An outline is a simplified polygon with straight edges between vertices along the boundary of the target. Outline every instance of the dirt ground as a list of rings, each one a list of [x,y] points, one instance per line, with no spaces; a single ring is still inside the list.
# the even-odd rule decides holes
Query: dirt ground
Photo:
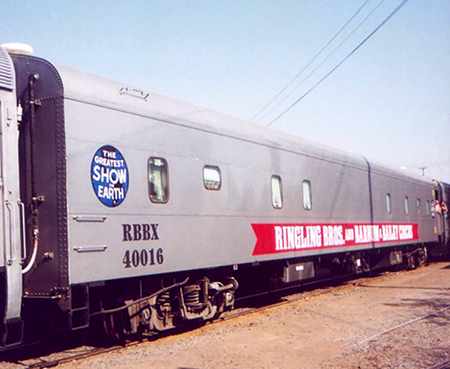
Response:
[[[404,368],[428,368],[450,356],[450,263],[439,263],[408,272],[396,272],[372,279],[367,279],[320,294],[310,294],[302,300],[270,308],[260,312],[205,326],[192,331],[127,348],[114,352],[62,365],[60,369],[86,369],[121,368],[133,369],[156,368],[191,369],[204,368],[300,368],[304,369],[331,368],[341,369]],[[0,362],[0,368],[8,368],[9,364]],[[384,334],[379,334],[394,327],[398,328]],[[415,318],[424,318],[412,322]]]

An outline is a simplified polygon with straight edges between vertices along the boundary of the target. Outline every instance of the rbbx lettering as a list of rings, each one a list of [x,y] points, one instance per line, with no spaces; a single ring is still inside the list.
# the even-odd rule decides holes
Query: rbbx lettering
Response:
[[[123,230],[123,241],[141,241],[156,240],[160,240],[157,232],[158,224],[122,224]]]

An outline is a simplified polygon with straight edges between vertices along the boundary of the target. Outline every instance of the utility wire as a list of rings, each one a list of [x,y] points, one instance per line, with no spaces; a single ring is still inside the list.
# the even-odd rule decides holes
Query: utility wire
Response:
[[[366,0],[363,4],[353,15],[344,25],[327,43],[310,61],[306,64],[300,72],[298,72],[296,76],[282,89],[261,109],[250,119],[252,120],[254,119],[276,100],[298,77],[308,68],[337,37],[366,5],[370,0]]]
[[[296,105],[308,95],[325,80],[335,71],[346,61],[360,48],[380,29],[402,8],[407,4],[409,0],[403,0],[373,31],[356,47],[340,62],[329,72],[312,87],[298,99],[279,115],[269,123],[266,126],[270,126],[283,116]]]
[[[340,47],[364,24],[378,9],[386,0],[381,0],[375,8],[364,18],[342,42],[337,45],[319,65],[315,68],[298,84],[286,95],[274,106],[263,116],[257,121],[258,123],[265,119],[269,115],[279,106],[290,96],[311,77],[317,70],[321,68]]]

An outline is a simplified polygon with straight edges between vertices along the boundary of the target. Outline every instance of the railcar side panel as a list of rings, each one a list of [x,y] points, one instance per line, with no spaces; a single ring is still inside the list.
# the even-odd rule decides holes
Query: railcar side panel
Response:
[[[69,218],[71,281],[74,283],[246,263],[335,252],[335,249],[309,250],[253,256],[256,239],[251,224],[258,223],[303,224],[337,222],[370,222],[370,202],[368,188],[368,175],[364,160],[357,161],[350,157],[346,163],[330,160],[319,149],[315,156],[299,154],[191,128],[185,127],[66,98],[65,106],[68,143],[68,166]],[[122,153],[129,169],[129,189],[122,204],[116,208],[108,208],[101,203],[92,187],[91,168],[95,152],[105,144],[114,146]],[[154,204],[148,198],[148,161],[152,156],[167,159],[169,171],[170,198],[167,204]],[[126,252],[134,253],[157,252],[161,248],[165,262],[148,269],[140,263],[134,268],[127,263]],[[144,225],[157,226],[157,240],[124,241],[124,227]],[[208,191],[203,187],[202,172],[205,165],[217,165],[221,170],[223,182],[220,192]],[[280,175],[283,183],[283,208],[275,209],[272,205],[270,182],[272,175]],[[301,186],[304,180],[311,181],[314,207],[310,210],[303,209]]]
[[[420,239],[413,242],[423,243],[432,242],[437,242],[437,235],[434,231],[434,226],[435,220],[431,213],[431,197],[433,187],[431,183],[421,182],[394,174],[387,174],[378,170],[372,173],[372,185],[374,201],[374,221],[382,223],[417,223]],[[386,204],[390,200],[390,205]]]
[[[21,342],[23,325],[21,317],[22,309],[22,256],[24,239],[21,231],[23,226],[21,219],[24,211],[20,196],[18,158],[18,120],[16,108],[15,70],[11,59],[1,47],[0,50],[0,183],[0,346],[13,346]]]

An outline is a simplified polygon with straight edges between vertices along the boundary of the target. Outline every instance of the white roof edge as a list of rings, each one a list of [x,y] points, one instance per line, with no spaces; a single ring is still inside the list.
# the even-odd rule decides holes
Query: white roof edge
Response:
[[[5,43],[0,45],[3,48],[10,54],[27,55],[33,55],[33,48],[29,45],[22,43]]]

